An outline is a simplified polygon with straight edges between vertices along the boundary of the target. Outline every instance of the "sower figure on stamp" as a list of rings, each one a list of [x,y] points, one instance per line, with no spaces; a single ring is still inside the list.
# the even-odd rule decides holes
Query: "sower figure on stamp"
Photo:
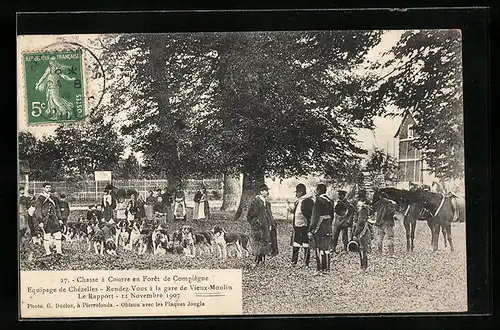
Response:
[[[316,252],[317,270],[316,275],[327,274],[330,268],[330,249],[332,242],[332,225],[334,214],[334,203],[326,194],[326,184],[318,184],[316,190],[316,199],[314,204],[311,218],[311,222],[308,235],[314,246]]]
[[[57,199],[52,196],[51,191],[51,185],[48,183],[44,183],[42,194],[37,199],[35,207],[35,216],[39,223],[39,226],[43,233],[43,244],[45,249],[46,255],[51,255],[50,247],[53,238],[57,255],[62,255],[62,240],[61,225],[62,223],[60,209]]]
[[[272,215],[270,203],[266,200],[269,194],[269,188],[264,184],[259,187],[259,194],[251,201],[247,215],[247,220],[251,226],[252,235],[253,251],[255,255],[255,262],[254,267],[265,262],[265,258],[266,254],[277,255],[277,245],[274,249],[272,241],[277,239],[276,236],[276,223]]]
[[[385,236],[387,236],[387,243],[390,257],[393,257],[394,251],[394,218],[396,214],[398,207],[397,203],[387,198],[387,196],[383,191],[380,196],[380,200],[375,203],[372,207],[375,212],[376,216],[375,226],[376,230],[377,246],[378,253],[382,254],[383,248],[383,241]]]
[[[347,192],[343,190],[338,190],[338,197],[339,199],[335,207],[335,216],[333,228],[333,233],[332,252],[336,252],[336,248],[338,243],[339,235],[342,232],[342,240],[344,248],[344,251],[347,251],[347,245],[349,241],[350,237],[349,229],[352,229],[353,224],[353,220],[356,210],[354,206],[347,200],[346,196]]]
[[[301,246],[304,250],[304,263],[306,267],[309,267],[310,255],[309,239],[307,234],[309,229],[314,202],[311,198],[306,196],[306,186],[300,183],[296,187],[296,195],[297,199],[294,204],[290,206],[288,210],[293,216],[293,231],[291,240],[292,252],[292,266],[296,265],[298,261],[299,253]]]
[[[364,272],[368,266],[368,255],[371,251],[371,247],[370,243],[371,239],[371,235],[369,227],[368,219],[370,215],[370,207],[367,201],[366,191],[362,190],[358,191],[357,206],[357,210],[355,224],[353,230],[353,242],[357,245],[357,249],[359,253],[360,259],[361,268]],[[352,244],[351,242],[348,244]]]

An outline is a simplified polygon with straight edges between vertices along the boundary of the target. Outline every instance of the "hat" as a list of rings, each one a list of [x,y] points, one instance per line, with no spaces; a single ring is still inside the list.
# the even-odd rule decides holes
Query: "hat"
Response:
[[[267,185],[265,184],[263,184],[259,186],[259,191],[263,191],[265,190],[269,191],[269,189]]]
[[[347,250],[350,252],[359,252],[359,244],[356,240],[352,240],[348,243],[347,248]]]
[[[296,188],[296,192],[306,192],[306,186],[304,184],[300,183],[298,184],[297,184]]]
[[[358,193],[357,197],[359,198],[357,199],[365,199],[367,198],[367,194],[366,190],[359,190]]]
[[[337,193],[339,195],[343,195],[341,194],[345,195],[348,193],[344,190],[338,190]]]

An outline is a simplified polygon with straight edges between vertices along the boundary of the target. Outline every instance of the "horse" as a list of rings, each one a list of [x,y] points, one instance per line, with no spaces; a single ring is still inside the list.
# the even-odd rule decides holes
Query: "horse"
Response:
[[[427,221],[430,215],[423,207],[416,203],[408,203],[406,196],[408,190],[391,187],[383,187],[385,188],[376,189],[373,196],[372,205],[380,199],[380,195],[385,194],[386,197],[397,203],[404,216],[404,220],[403,222],[405,229],[407,251],[414,251],[414,244],[415,232],[417,221]],[[446,234],[443,228],[443,235],[445,239],[445,247],[446,245]],[[414,187],[410,190],[422,189],[419,187]],[[424,216],[421,215],[424,211]]]
[[[410,204],[414,204],[428,211],[432,215],[427,220],[428,226],[430,227],[432,236],[431,240],[431,244],[433,252],[437,251],[438,247],[438,242],[440,229],[442,229],[443,233],[449,244],[451,251],[454,251],[453,241],[451,233],[451,223],[453,220],[455,211],[452,199],[453,197],[442,194],[426,191],[419,189],[411,190],[406,193],[405,198],[406,202]]]
[[[414,235],[416,226],[416,222],[420,215],[421,208],[416,205],[408,204],[405,199],[405,196],[408,190],[393,188],[395,187],[383,187],[385,188],[376,189],[374,193],[372,201],[373,206],[381,197],[383,195],[397,203],[400,209],[404,215],[404,219],[403,223],[405,228],[407,245],[407,251],[413,251],[414,245]]]

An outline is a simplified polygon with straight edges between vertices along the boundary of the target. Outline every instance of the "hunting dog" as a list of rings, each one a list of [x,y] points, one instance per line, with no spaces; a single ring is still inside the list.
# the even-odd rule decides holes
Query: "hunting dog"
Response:
[[[159,226],[154,229],[154,230],[152,234],[152,238],[153,252],[154,255],[161,254],[165,254],[167,250],[169,250],[171,243],[170,245],[170,240],[167,231]]]
[[[228,233],[223,229],[217,225],[212,229],[214,236],[214,242],[217,247],[219,256],[224,260],[227,259],[227,246],[234,244],[237,255],[237,257],[242,258],[244,251],[246,256],[250,256],[249,247],[249,236],[243,233],[239,233],[233,232]]]
[[[131,251],[135,249],[136,247],[140,245],[141,237],[140,230],[138,222],[134,222],[131,227],[130,230],[129,236],[128,245],[126,245],[126,249]]]
[[[181,245],[184,249],[184,254],[191,257],[195,257],[196,253],[196,248],[195,244],[196,240],[194,232],[192,227],[188,225],[185,225],[181,227],[182,244]]]
[[[93,222],[88,224],[87,229],[88,236],[87,238],[89,243],[87,251],[90,251],[93,245],[96,256],[97,255],[103,255],[104,251],[104,245],[105,241],[103,232],[102,231],[99,227],[97,222]]]
[[[130,237],[129,226],[127,221],[125,220],[120,220],[117,225],[116,244],[117,248],[121,246],[125,248],[126,248],[127,245]]]
[[[182,245],[183,241],[181,230],[175,230],[172,234],[172,238],[168,246],[168,250],[166,251],[176,254],[182,254],[184,253],[184,249]]]
[[[194,241],[195,246],[200,247],[202,248],[199,250],[201,256],[202,252],[208,250],[210,254],[213,252],[212,245],[213,240],[211,235],[209,234],[205,231],[200,231],[202,232],[195,232],[194,235],[195,243]]]

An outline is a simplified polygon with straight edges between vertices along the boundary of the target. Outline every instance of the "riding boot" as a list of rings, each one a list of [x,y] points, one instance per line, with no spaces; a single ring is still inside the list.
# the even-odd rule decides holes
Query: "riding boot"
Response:
[[[377,241],[377,250],[379,254],[382,254],[383,252],[383,242],[381,239],[378,243]]]
[[[325,253],[324,252],[321,256],[321,271],[326,271],[327,269],[327,254]]]
[[[43,240],[43,244],[45,251],[46,255],[50,255],[51,253],[50,247],[50,243],[51,235],[49,234],[44,234]]]
[[[364,270],[366,270],[368,266],[368,261],[367,257],[366,252],[363,252],[361,258],[361,268]]]
[[[317,264],[317,270],[318,272],[321,271],[321,261],[318,249],[316,252],[316,257],[315,255]]]
[[[326,271],[330,271],[331,261],[331,255],[329,252],[326,256],[326,263],[327,263],[326,267]]]
[[[301,248],[297,247],[293,247],[292,254],[292,262],[294,265],[297,264],[299,252],[299,249]]]
[[[310,259],[310,248],[304,248],[304,262],[306,267],[309,267]]]
[[[393,257],[394,255],[394,245],[395,244],[392,243],[388,244],[389,256],[389,257]]]
[[[54,233],[55,242],[56,252],[57,254],[62,255],[62,236],[61,232],[58,232]]]

